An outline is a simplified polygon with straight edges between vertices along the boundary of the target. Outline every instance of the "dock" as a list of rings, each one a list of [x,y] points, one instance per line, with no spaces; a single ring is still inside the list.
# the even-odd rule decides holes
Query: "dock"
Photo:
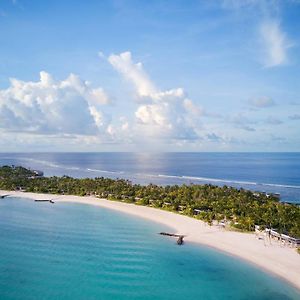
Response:
[[[38,202],[48,202],[54,204],[55,202],[51,199],[36,199],[33,201]]]
[[[166,236],[177,237],[178,239],[177,238],[177,243],[178,245],[182,245],[184,242],[184,240],[183,240],[185,236],[186,235],[182,235],[170,233],[165,232],[161,232],[158,234]]]

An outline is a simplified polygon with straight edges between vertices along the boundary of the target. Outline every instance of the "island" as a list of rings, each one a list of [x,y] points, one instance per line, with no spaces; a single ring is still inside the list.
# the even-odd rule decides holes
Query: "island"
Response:
[[[0,168],[0,190],[16,190],[37,193],[55,194],[64,195],[91,196],[158,208],[178,213],[204,221],[211,225],[214,221],[228,227],[243,231],[252,231],[259,227],[260,229],[273,228],[280,234],[285,234],[295,238],[300,237],[300,209],[299,205],[279,201],[278,195],[233,188],[225,185],[222,187],[209,184],[201,185],[172,185],[162,186],[150,184],[146,185],[134,184],[128,180],[122,179],[112,179],[103,177],[78,179],[67,176],[59,177],[43,177],[41,171],[31,170],[22,167],[4,166]]]
[[[295,204],[280,202],[278,195],[249,191],[226,186],[220,187],[212,185],[184,185],[162,186],[150,184],[146,185],[134,184],[126,179],[92,178],[72,178],[68,176],[56,177],[45,177],[32,170],[21,167],[11,166],[2,166],[0,170],[0,194],[37,200],[43,200],[40,205],[54,205],[61,202],[88,204],[115,210],[166,225],[174,229],[174,235],[184,237],[185,242],[197,243],[215,248],[246,260],[288,281],[300,289],[300,258],[299,253],[300,237],[300,207]]]

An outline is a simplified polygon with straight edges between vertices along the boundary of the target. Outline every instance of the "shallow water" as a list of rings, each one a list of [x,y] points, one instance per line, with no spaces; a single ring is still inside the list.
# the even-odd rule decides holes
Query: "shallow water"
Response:
[[[187,244],[178,247],[174,239],[161,236],[156,233],[171,230],[162,225],[154,223],[106,209],[81,204],[47,203],[37,203],[33,201],[9,197],[0,200],[0,299],[106,299],[260,299],[300,299],[300,293],[286,283],[240,260],[208,248],[197,245]]]

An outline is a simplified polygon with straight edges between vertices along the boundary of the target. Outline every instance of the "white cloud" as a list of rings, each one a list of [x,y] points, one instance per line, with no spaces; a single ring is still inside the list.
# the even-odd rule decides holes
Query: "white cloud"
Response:
[[[101,128],[106,126],[103,114],[100,109],[101,105],[109,103],[109,98],[101,88],[94,89],[90,87],[88,83],[83,81],[77,76],[72,74],[64,80],[60,81],[55,81],[48,72],[40,72],[40,80],[36,82],[29,81],[27,82],[16,79],[10,79],[11,85],[6,89],[0,90],[0,129],[7,131],[27,132],[38,134],[69,134],[90,135],[99,134]]]
[[[186,110],[187,111],[196,116],[199,117],[203,116],[205,113],[204,114],[204,109],[200,107],[195,105],[190,99],[186,98],[187,99],[184,99],[183,105]]]
[[[165,91],[159,91],[154,84],[150,79],[148,75],[144,70],[141,62],[134,63],[132,59],[131,52],[126,51],[118,55],[113,54],[108,57],[108,60],[113,67],[120,73],[123,75],[125,79],[131,82],[134,86],[136,90],[137,95],[142,99],[145,97],[157,101],[168,98],[177,97],[184,97],[184,91],[182,88],[178,88]]]
[[[105,124],[105,120],[101,111],[97,110],[98,109],[94,106],[89,106],[89,110],[91,115],[94,119],[95,123],[100,130]]]
[[[129,124],[130,123],[127,122],[123,123],[121,127],[122,131],[125,131],[129,130]]]
[[[139,107],[135,114],[139,121],[144,124],[158,125],[159,126],[166,129],[171,129],[172,125],[169,121],[167,116],[169,112],[169,107],[168,103],[163,103],[160,105],[155,104],[147,105],[143,105]]]
[[[113,125],[109,125],[107,128],[107,132],[111,135],[112,135],[112,136],[116,134],[116,133],[115,129]]]
[[[288,62],[288,55],[287,50],[293,45],[289,41],[286,35],[282,30],[278,21],[272,20],[267,20],[262,23],[260,27],[260,35],[262,39],[264,50],[264,60],[263,62],[265,67],[273,67],[278,66],[284,64]]]
[[[126,78],[129,82],[130,80],[135,87],[137,96],[143,99],[147,99],[148,104],[139,105],[135,113],[136,121],[136,130],[140,135],[155,138],[186,139],[193,139],[197,138],[196,130],[199,125],[199,118],[195,118],[201,116],[201,109],[196,106],[191,100],[186,98],[183,88],[177,88],[164,91],[160,91],[152,82],[144,70],[141,63],[133,63],[130,52],[125,52],[118,55],[111,55],[108,59],[112,66]]]
[[[125,52],[118,55],[113,55],[115,54],[110,55],[108,59],[112,66],[119,72],[127,79],[131,81],[134,85],[137,91],[138,96],[142,97],[146,97],[157,92],[154,86],[144,71],[141,63],[133,63],[130,52]]]

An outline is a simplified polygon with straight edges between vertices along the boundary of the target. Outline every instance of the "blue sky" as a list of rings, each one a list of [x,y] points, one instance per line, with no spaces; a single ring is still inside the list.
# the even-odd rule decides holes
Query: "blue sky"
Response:
[[[60,1],[0,0],[0,151],[300,151],[300,1],[293,0],[278,1],[274,0],[158,1]]]

